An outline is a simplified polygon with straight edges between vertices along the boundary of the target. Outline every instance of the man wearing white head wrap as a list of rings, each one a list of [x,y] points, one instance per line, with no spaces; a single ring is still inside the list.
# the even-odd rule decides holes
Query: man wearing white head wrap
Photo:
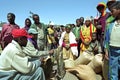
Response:
[[[86,17],[85,20],[86,22],[86,20],[90,20],[91,22],[91,18],[90,17]]]
[[[47,29],[48,33],[47,35],[48,45],[48,49],[50,50],[56,48],[55,44],[56,44],[55,38],[54,35],[55,32],[54,27],[54,23],[50,21],[49,24],[49,28]]]
[[[86,18],[85,20],[85,24],[82,26],[81,27],[80,33],[80,37],[82,41],[80,48],[81,49],[80,52],[81,53],[85,50],[87,50],[89,46],[90,41],[91,43],[92,32],[95,32],[96,30],[95,26],[91,23],[91,19],[90,18]]]

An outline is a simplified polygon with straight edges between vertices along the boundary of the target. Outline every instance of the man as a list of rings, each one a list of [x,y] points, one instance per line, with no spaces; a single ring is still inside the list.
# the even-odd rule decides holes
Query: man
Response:
[[[48,33],[47,36],[48,44],[48,48],[49,50],[57,48],[56,47],[56,43],[54,35],[55,33],[54,27],[54,23],[52,22],[49,23],[49,28],[47,29]]]
[[[3,50],[8,44],[9,43],[12,41],[12,37],[11,33],[13,29],[19,28],[19,27],[15,22],[15,14],[11,13],[8,13],[7,15],[7,19],[9,23],[7,24],[5,24],[3,25],[0,37],[0,42],[2,49]]]
[[[120,78],[118,76],[120,73],[120,40],[119,42],[120,38],[120,1],[117,1],[111,5],[111,11],[112,15],[115,19],[116,20],[110,23],[108,28],[106,32],[105,41],[105,47],[104,45],[105,49],[105,56],[107,60],[108,58],[109,62],[109,73],[108,80],[119,80]],[[108,55],[109,53],[109,57]]]
[[[101,45],[103,52],[104,50],[103,49],[104,37],[106,26],[106,20],[109,14],[106,12],[106,4],[104,2],[100,2],[97,6],[98,7],[96,7],[98,11],[100,14],[99,18],[98,19],[96,29],[97,27],[97,38]]]
[[[26,30],[24,29],[14,29],[12,32],[13,39],[11,43],[8,44],[1,54],[0,59],[0,79],[3,80],[45,80],[45,78],[43,70],[40,66],[42,64],[40,60],[35,60],[31,62],[29,60],[27,56],[23,53],[22,48],[23,47],[25,47],[27,43],[27,38],[31,38],[31,36],[27,34]]]
[[[46,36],[46,29],[45,31],[46,26],[42,23],[41,23],[38,15],[37,14],[33,14],[33,18],[34,24],[31,25],[30,28],[33,28],[37,30],[38,32],[38,40],[37,38],[38,46],[39,50],[42,50],[43,51],[45,46]]]
[[[105,31],[105,35],[107,30],[108,29],[110,24],[113,22],[114,22],[115,19],[112,15],[111,11],[111,7],[110,7],[114,2],[115,4],[116,0],[108,0],[107,4],[106,4],[108,9],[110,12],[109,11],[109,15],[106,19],[106,24]],[[103,76],[105,80],[108,80],[108,76],[109,66],[109,61],[106,56],[109,56],[104,54],[104,55],[103,59],[104,57],[103,61],[104,65],[103,66]],[[104,38],[105,40],[105,36],[104,34]],[[106,48],[108,48],[107,46]]]
[[[82,42],[80,46],[80,53],[81,53],[86,50],[87,50],[91,41],[93,31],[94,32],[96,32],[96,27],[91,23],[91,19],[90,18],[86,18],[85,23],[82,27],[81,25],[80,36]]]
[[[78,57],[80,53],[80,42],[81,44],[80,37],[80,28],[81,24],[80,19],[76,19],[76,25],[73,29],[73,32],[76,38],[76,39],[78,46],[77,45],[78,49]]]
[[[80,17],[80,25],[83,26],[84,24],[84,17]]]

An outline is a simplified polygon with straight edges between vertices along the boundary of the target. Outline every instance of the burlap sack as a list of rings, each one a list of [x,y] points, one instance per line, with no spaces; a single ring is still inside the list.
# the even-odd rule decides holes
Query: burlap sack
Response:
[[[68,60],[64,60],[65,66],[66,69],[75,67],[74,60],[70,59],[66,59]]]
[[[92,53],[83,52],[75,61],[75,65],[86,64],[87,64],[94,58],[94,54]]]
[[[99,54],[95,55],[95,57],[93,59],[88,65],[89,66],[96,72],[94,73],[100,73],[102,70],[102,63],[103,65],[102,58],[102,54]]]
[[[96,80],[103,80],[101,75],[97,74],[96,75]]]
[[[63,79],[61,80],[79,80],[76,76],[68,72],[67,71]]]
[[[71,69],[66,70],[74,74],[79,77],[80,80],[96,80],[96,75],[92,68],[87,65],[79,65]]]
[[[107,59],[106,61],[105,57],[103,61],[102,69],[104,80],[108,80],[108,74],[109,66],[108,68],[109,63]]]

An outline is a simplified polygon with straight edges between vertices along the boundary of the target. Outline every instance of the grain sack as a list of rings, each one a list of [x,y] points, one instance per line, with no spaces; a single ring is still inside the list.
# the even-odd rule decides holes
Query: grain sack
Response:
[[[69,59],[65,60],[64,59],[65,67],[66,68],[73,68],[75,66],[74,61],[75,60]]]
[[[75,65],[86,64],[87,64],[94,58],[94,54],[93,53],[83,52],[75,61]]]
[[[79,77],[80,80],[96,80],[96,75],[92,68],[87,65],[79,65],[71,69],[66,70],[68,71]]]
[[[79,80],[76,76],[68,72],[67,71],[63,79],[61,80]]]
[[[89,66],[96,72],[94,73],[100,73],[102,70],[102,63],[103,65],[102,58],[102,54],[99,54],[95,55],[95,57],[93,59],[88,65]]]
[[[109,66],[108,68],[109,63],[107,59],[106,61],[105,57],[103,61],[102,69],[104,80],[108,80],[108,74]]]
[[[96,75],[96,80],[103,80],[101,75],[97,74]]]

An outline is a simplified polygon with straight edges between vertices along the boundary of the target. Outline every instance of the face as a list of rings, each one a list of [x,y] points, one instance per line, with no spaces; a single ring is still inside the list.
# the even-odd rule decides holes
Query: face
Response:
[[[30,25],[31,27],[31,21],[27,19],[25,22],[25,25],[29,27]]]
[[[91,24],[90,20],[86,20],[85,23],[86,26],[90,26],[90,22]]]
[[[79,26],[81,22],[80,23],[80,19],[77,19],[76,21],[76,25]]]
[[[97,9],[99,12],[99,13],[103,13],[104,9],[104,6],[98,6]]]
[[[67,27],[65,28],[67,33],[71,33],[70,32],[71,29]]]
[[[80,19],[81,24],[82,23],[84,22],[84,18],[82,16]]]
[[[27,37],[23,36],[25,37],[22,37],[18,38],[18,42],[21,46],[25,47],[27,44]]]
[[[111,11],[111,10],[110,6],[114,3],[116,2],[114,1],[109,1],[107,4],[108,9]]]
[[[113,16],[113,17],[117,18],[120,14],[120,10],[113,8],[112,7],[111,12]]]
[[[39,22],[39,16],[33,16],[33,18],[34,22],[38,24]]]
[[[28,34],[31,35],[33,40],[37,40],[37,34]]]
[[[8,22],[10,23],[14,23],[15,18],[12,14],[8,14],[7,17]]]
[[[97,36],[96,38],[96,33],[93,33],[92,36],[92,40],[96,40]]]
[[[54,25],[49,25],[49,27],[53,29]]]

